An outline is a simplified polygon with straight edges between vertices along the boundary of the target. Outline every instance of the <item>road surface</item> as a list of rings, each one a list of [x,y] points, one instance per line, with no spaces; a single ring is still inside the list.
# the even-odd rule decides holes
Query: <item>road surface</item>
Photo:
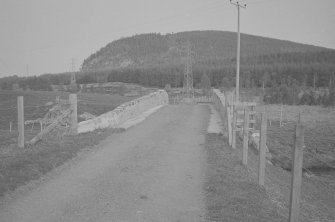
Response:
[[[41,184],[32,190],[6,203],[0,210],[0,222],[6,222],[52,222],[67,221],[71,222],[100,221],[184,221],[204,221],[205,207],[203,192],[203,187],[206,157],[203,147],[209,115],[209,107],[204,105],[165,106],[141,123],[120,134],[113,134],[100,144],[98,151],[86,156],[68,167],[55,176]]]

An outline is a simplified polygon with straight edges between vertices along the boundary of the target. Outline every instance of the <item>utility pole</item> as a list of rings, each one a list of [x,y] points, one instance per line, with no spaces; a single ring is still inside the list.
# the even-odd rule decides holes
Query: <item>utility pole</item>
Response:
[[[246,4],[242,5],[237,1],[238,2],[232,2],[232,0],[230,0],[230,3],[236,6],[238,11],[238,21],[237,38],[237,67],[236,72],[236,101],[239,101],[239,83],[240,65],[240,8],[246,8]]]

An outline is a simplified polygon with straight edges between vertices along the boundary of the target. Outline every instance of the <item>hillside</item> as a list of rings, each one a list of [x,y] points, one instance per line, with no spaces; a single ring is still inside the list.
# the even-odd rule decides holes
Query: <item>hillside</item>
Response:
[[[185,68],[186,49],[189,41],[193,57],[193,65],[192,70],[194,78],[194,86],[198,87],[203,74],[207,73],[213,87],[231,87],[235,85],[236,67],[236,33],[219,31],[192,31],[166,35],[154,34],[143,34],[117,40],[108,44],[84,60],[81,72],[77,73],[77,84],[83,84],[109,82],[120,82],[137,84],[149,87],[164,87],[167,83],[174,87],[182,87]],[[241,87],[249,88],[256,87],[270,87],[284,84],[289,85],[293,84],[305,87],[329,87],[335,79],[335,50],[303,44],[251,35],[241,34],[241,54],[240,81]],[[14,76],[0,79],[0,89],[10,90],[18,88],[36,90],[51,90],[51,85],[65,85],[70,83],[70,73],[60,73],[58,74],[47,74],[36,77],[20,77]]]
[[[223,31],[192,31],[165,35],[155,34],[143,34],[117,40],[108,44],[84,60],[82,67],[82,71],[90,71],[105,70],[123,68],[145,68],[160,65],[174,65],[182,63],[181,58],[186,56],[185,50],[187,41],[189,41],[194,55],[195,61],[205,61],[233,59],[236,55],[236,33]],[[310,53],[324,51],[332,51],[325,48],[268,38],[257,36],[241,34],[241,57],[258,57],[263,55],[299,53],[309,52]]]

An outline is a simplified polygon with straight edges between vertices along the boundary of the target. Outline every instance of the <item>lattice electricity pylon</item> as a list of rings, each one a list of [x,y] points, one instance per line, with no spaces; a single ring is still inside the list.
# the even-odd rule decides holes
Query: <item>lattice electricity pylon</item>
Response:
[[[71,78],[70,83],[72,85],[76,85],[76,81],[75,74],[76,73],[75,66],[75,61],[72,57],[71,64],[71,72],[72,70],[71,74]]]
[[[193,59],[193,54],[195,54],[191,51],[191,47],[190,42],[188,42],[186,51],[187,53],[185,70],[184,75],[184,83],[183,90],[186,98],[192,98],[194,97],[193,80],[193,73],[192,69]]]

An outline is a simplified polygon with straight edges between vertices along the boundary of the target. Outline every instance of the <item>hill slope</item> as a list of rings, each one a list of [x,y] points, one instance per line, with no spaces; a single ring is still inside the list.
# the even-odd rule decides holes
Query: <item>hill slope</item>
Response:
[[[236,54],[236,33],[221,31],[192,31],[165,35],[155,34],[143,34],[117,40],[110,43],[98,51],[87,58],[82,65],[82,70],[87,71],[137,67],[141,67],[145,68],[149,66],[166,65],[176,65],[182,62],[181,58],[185,57],[186,44],[189,40],[196,61],[222,60],[235,58]],[[246,57],[255,57],[265,55],[283,53],[297,53],[327,51],[329,50],[325,48],[319,47],[280,40],[250,35],[241,34],[241,56]]]

